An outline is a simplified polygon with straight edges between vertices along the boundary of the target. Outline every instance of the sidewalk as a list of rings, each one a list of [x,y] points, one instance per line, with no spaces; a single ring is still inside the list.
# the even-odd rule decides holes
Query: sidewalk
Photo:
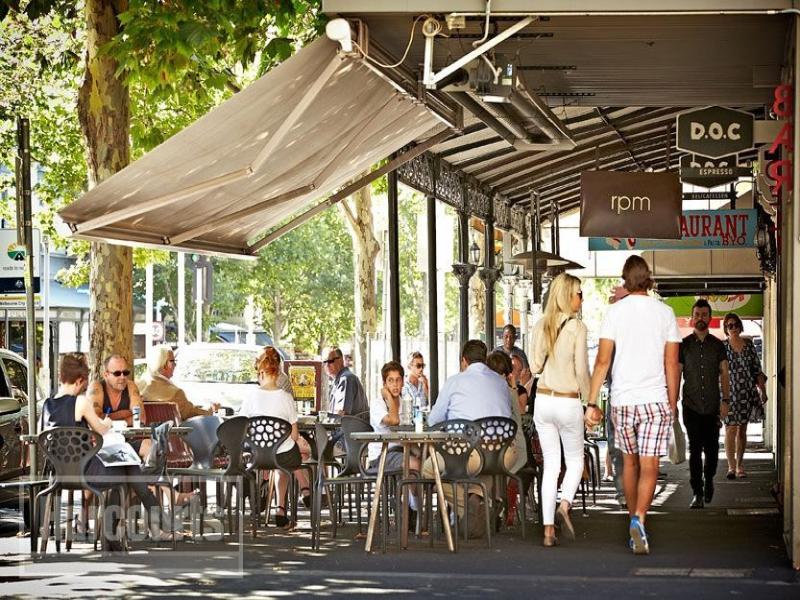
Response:
[[[264,598],[371,595],[394,597],[422,594],[426,597],[488,598],[495,596],[529,598],[542,593],[549,598],[625,598],[643,596],[658,598],[720,598],[740,595],[759,598],[800,598],[800,579],[790,568],[781,539],[781,521],[769,491],[774,479],[770,455],[754,446],[746,455],[747,479],[726,481],[723,461],[720,466],[714,501],[703,510],[689,510],[688,465],[661,464],[668,477],[661,482],[648,525],[651,544],[650,556],[633,556],[627,546],[627,514],[618,509],[610,483],[602,485],[596,506],[590,506],[585,519],[577,502],[573,520],[579,537],[573,544],[551,549],[542,548],[540,525],[530,524],[527,539],[522,541],[517,530],[500,532],[491,552],[480,539],[463,544],[458,555],[449,554],[440,540],[431,549],[426,540],[412,540],[409,551],[400,551],[391,539],[387,554],[364,554],[362,540],[354,541],[355,527],[342,527],[335,542],[325,528],[321,552],[310,552],[308,523],[303,514],[299,529],[287,534],[270,528],[253,541],[248,534],[244,536],[243,577],[236,574],[230,554],[237,546],[210,542],[181,544],[179,553],[138,544],[139,551],[125,557],[103,558],[83,546],[57,558],[53,555],[33,563],[24,552],[28,539],[0,538],[0,594],[45,597],[85,596],[170,597],[256,596]]]

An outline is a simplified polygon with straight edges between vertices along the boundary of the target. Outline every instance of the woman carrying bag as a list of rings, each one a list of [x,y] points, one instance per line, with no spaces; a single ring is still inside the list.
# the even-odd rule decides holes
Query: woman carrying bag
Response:
[[[553,521],[558,520],[562,535],[574,540],[575,534],[569,514],[584,468],[584,438],[585,422],[594,426],[602,420],[602,413],[596,404],[590,404],[584,417],[581,397],[588,398],[590,386],[586,326],[576,317],[582,305],[581,280],[564,272],[553,279],[543,317],[536,325],[533,332],[534,347],[531,371],[540,374],[537,386],[534,420],[541,444],[544,462],[542,481],[542,511],[544,530],[543,546],[550,547],[558,545]],[[556,501],[559,475],[561,468],[561,447],[563,443],[566,471],[562,484],[562,498],[556,510]]]

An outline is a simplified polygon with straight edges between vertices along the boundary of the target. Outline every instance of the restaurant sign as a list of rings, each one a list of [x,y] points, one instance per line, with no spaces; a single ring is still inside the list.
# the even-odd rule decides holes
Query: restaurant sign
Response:
[[[691,316],[693,304],[700,298],[705,298],[712,307],[712,317],[723,317],[730,312],[734,312],[742,318],[763,318],[763,294],[730,294],[730,295],[690,296],[680,296],[664,298],[664,302],[671,307],[677,316]]]
[[[685,152],[713,158],[719,158],[753,148],[754,117],[752,113],[718,106],[711,106],[680,113],[676,118],[677,148]]]
[[[622,250],[667,250],[741,248],[751,248],[756,246],[755,240],[757,228],[757,211],[753,209],[742,209],[744,210],[684,211],[680,220],[681,239],[675,240],[647,239],[628,237],[593,237],[589,239],[589,251]]]
[[[580,233],[581,237],[638,237],[654,239],[681,239],[680,220],[682,200],[680,182],[677,174],[667,172],[655,173],[600,171],[586,171],[581,174],[581,202]]]
[[[680,157],[680,178],[685,183],[710,188],[734,182],[741,176],[751,174],[751,169],[738,166],[738,158],[735,154],[716,159],[695,155],[685,155]]]

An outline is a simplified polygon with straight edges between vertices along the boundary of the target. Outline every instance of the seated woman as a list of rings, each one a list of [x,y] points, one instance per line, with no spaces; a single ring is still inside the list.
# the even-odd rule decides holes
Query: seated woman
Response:
[[[57,427],[85,427],[102,436],[112,428],[112,422],[107,416],[101,419],[96,414],[92,404],[83,393],[86,389],[88,380],[88,368],[86,356],[82,354],[68,354],[62,358],[59,370],[59,388],[55,396],[47,399],[43,405],[41,421],[41,430]],[[121,480],[129,484],[133,488],[149,514],[150,532],[151,538],[161,541],[171,539],[171,534],[166,531],[161,531],[158,525],[165,521],[159,503],[149,488],[139,466],[105,466],[96,455],[88,463],[84,473],[87,481],[97,488],[109,487],[109,480],[115,484]],[[106,540],[113,545],[114,540]]]
[[[487,356],[487,366],[505,379],[510,388],[512,417],[517,425],[517,431],[513,443],[504,454],[504,464],[509,473],[516,473],[527,463],[527,451],[524,432],[521,420],[521,415],[527,407],[527,392],[524,387],[516,384],[518,375],[521,370],[522,364],[521,359],[516,355],[510,356],[502,351],[495,350]],[[517,481],[510,478],[506,491],[506,524],[512,527],[516,510],[518,493],[524,500],[525,494],[518,489]],[[520,368],[514,370],[515,361]],[[520,399],[523,392],[525,399]]]
[[[299,436],[296,407],[293,396],[277,385],[281,358],[276,349],[267,345],[256,360],[256,369],[260,386],[252,390],[242,403],[239,414],[248,417],[265,416],[276,417],[289,422],[292,426],[290,437],[278,448],[277,461],[282,467],[293,470],[301,489],[305,506],[310,508],[311,500],[309,483],[306,472],[298,468],[310,454],[310,449],[306,441]],[[286,516],[285,501],[289,480],[285,473],[276,470],[275,477],[278,506],[276,514],[276,523],[280,528],[289,529],[295,527]]]

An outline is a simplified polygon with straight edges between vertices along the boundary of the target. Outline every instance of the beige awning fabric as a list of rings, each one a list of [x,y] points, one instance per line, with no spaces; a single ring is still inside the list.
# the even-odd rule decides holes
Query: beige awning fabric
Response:
[[[440,121],[423,106],[404,95],[357,60],[336,55],[337,44],[322,37],[182,131],[84,195],[58,213],[78,238],[233,255],[251,255],[257,238],[290,215],[353,180],[378,161],[417,139],[425,138],[443,129]]]

